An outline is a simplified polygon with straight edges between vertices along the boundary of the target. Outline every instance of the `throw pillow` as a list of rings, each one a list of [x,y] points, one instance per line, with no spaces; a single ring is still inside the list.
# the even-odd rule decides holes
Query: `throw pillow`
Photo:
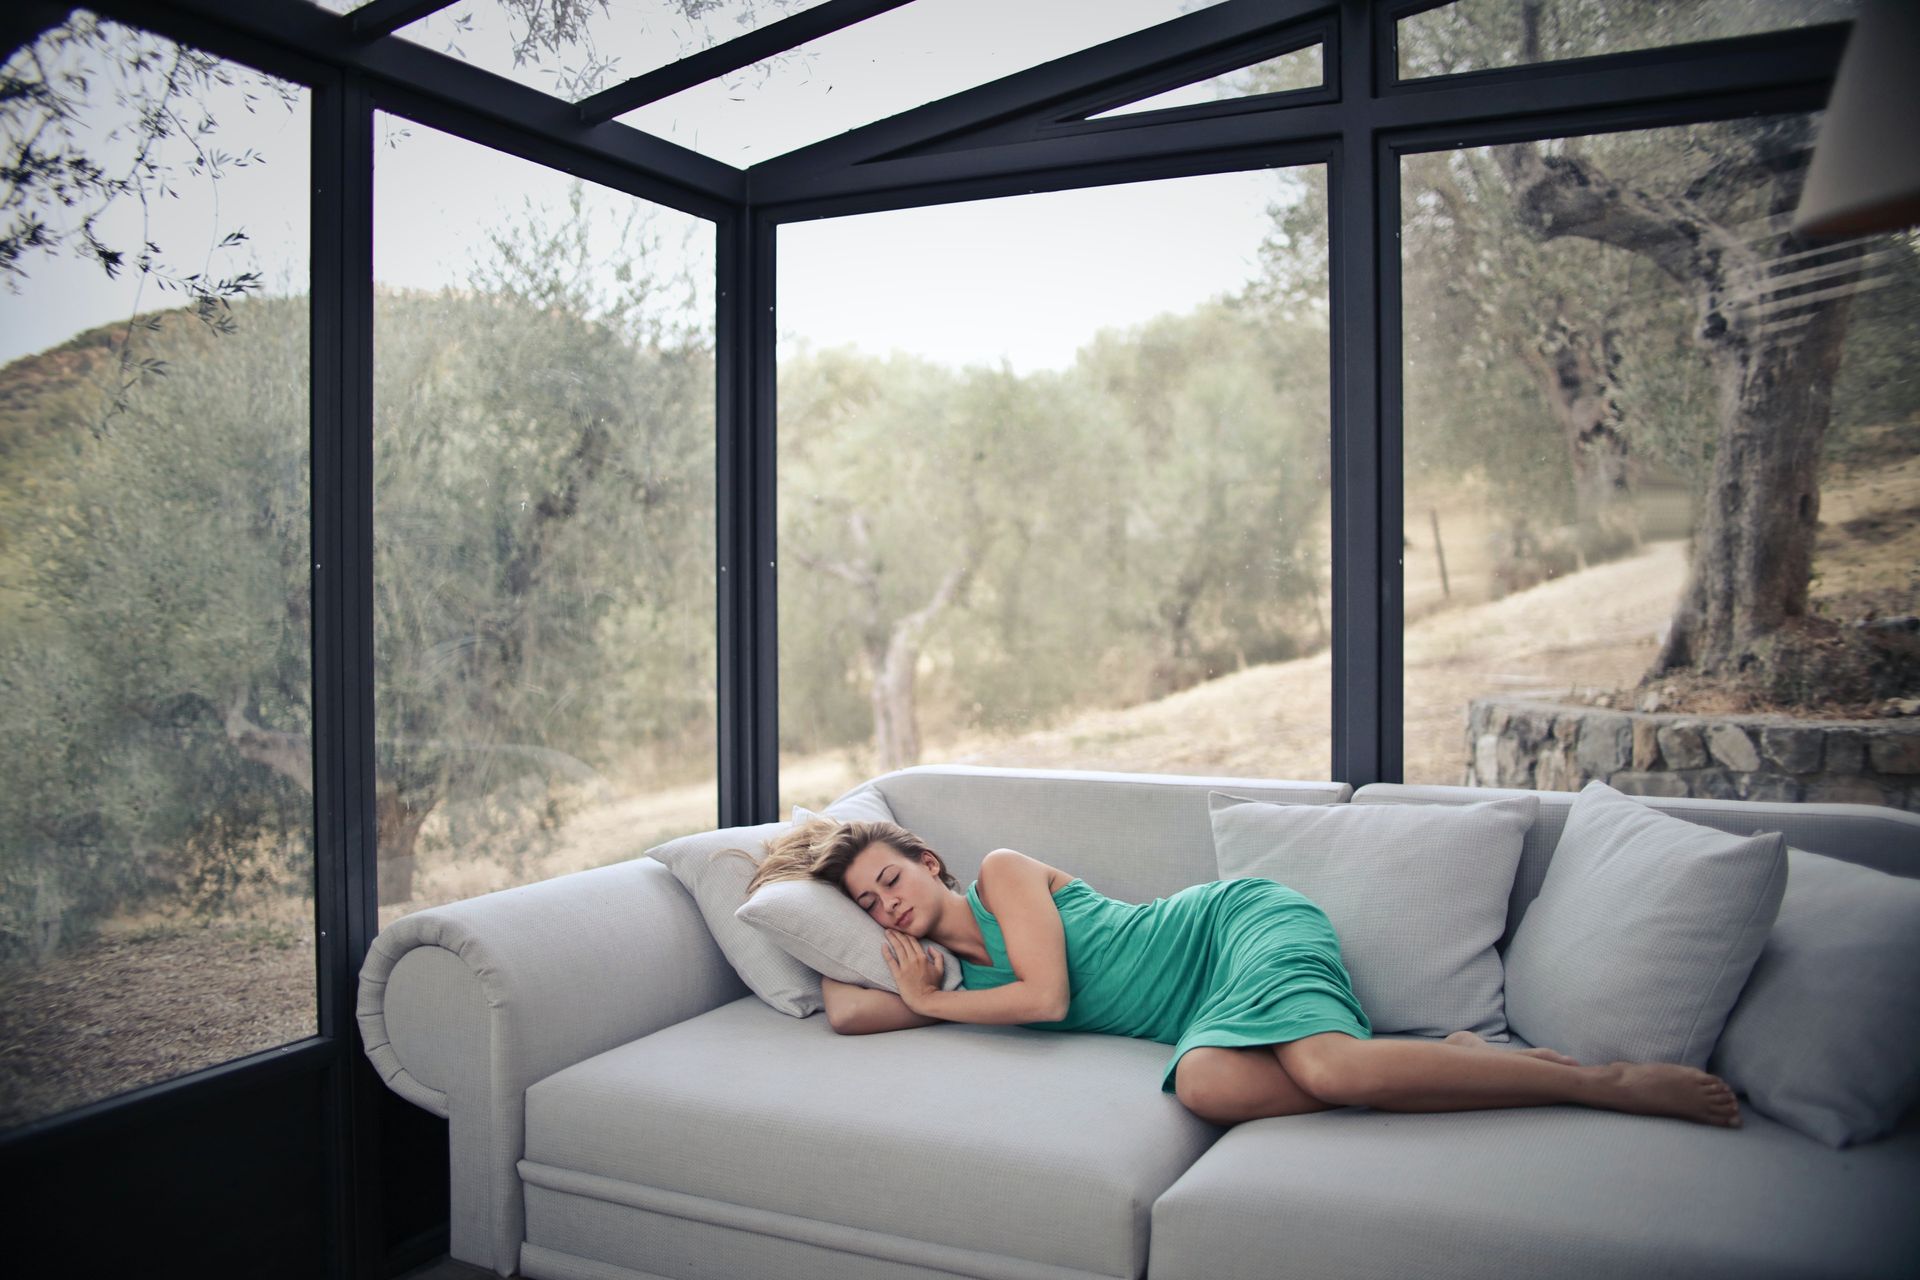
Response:
[[[1755,1109],[1834,1148],[1867,1141],[1890,1132],[1920,1096],[1920,952],[1920,882],[1799,849],[1789,849],[1787,885],[1776,921],[1713,1053],[1708,1067],[1744,1095]]]
[[[1670,1062],[1703,1068],[1771,930],[1781,903],[1787,867],[1782,834],[1735,836],[1668,816],[1596,780],[1575,797],[1541,889],[1516,930],[1506,956],[1506,1008],[1513,1030],[1532,1044],[1550,1046],[1589,1064],[1615,1061]]]
[[[700,833],[673,840],[649,850],[648,855],[665,864],[693,897],[718,946],[744,982],[768,1005],[793,1017],[807,1017],[823,1007],[818,974],[787,953],[760,932],[737,920],[734,913],[745,898],[746,885],[765,853],[765,841],[790,829],[787,822],[775,822]],[[737,856],[732,850],[745,850],[751,858]]]
[[[785,952],[814,971],[845,983],[897,992],[897,986],[883,958],[884,929],[834,885],[814,880],[791,880],[763,884],[735,913],[737,919],[756,928]],[[961,964],[947,948],[923,938],[923,944],[943,957],[943,989],[952,990],[961,985]],[[872,821],[858,807],[837,805],[829,807],[830,815],[845,821]],[[797,826],[815,815],[796,806],[792,819]]]
[[[1495,946],[1504,932],[1507,905],[1524,840],[1538,810],[1538,798],[1529,795],[1463,805],[1293,805],[1254,801],[1215,792],[1208,797],[1219,878],[1264,876],[1293,888],[1319,905],[1334,926],[1356,995],[1375,1032],[1443,1035],[1466,1028],[1495,1041],[1506,1037],[1501,960]]]

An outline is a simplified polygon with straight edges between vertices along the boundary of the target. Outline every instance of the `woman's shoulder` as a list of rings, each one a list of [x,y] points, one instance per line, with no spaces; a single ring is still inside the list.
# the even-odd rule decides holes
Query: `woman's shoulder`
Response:
[[[1003,875],[1039,872],[1045,873],[1048,895],[1055,894],[1075,879],[1070,873],[1015,850],[1002,848],[989,852],[983,860],[980,871],[974,883],[975,897],[991,912],[990,890],[993,885],[1001,882]]]

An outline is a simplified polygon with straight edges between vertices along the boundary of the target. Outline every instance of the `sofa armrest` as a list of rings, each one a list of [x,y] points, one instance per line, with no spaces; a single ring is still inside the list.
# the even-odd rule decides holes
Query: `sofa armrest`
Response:
[[[641,858],[418,912],[395,922],[376,937],[361,969],[357,1014],[365,1051],[381,1078],[400,1096],[450,1120],[451,1256],[508,1275],[516,1268],[524,1232],[523,1197],[516,1166],[524,1151],[525,1089],[556,1071],[740,997],[748,991],[717,947],[689,894],[660,862]]]

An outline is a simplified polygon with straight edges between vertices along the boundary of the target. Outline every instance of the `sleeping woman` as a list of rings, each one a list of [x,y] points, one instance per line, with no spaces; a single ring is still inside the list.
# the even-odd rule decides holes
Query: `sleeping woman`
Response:
[[[1741,1116],[1731,1087],[1710,1073],[1674,1063],[1584,1065],[1551,1049],[1503,1050],[1464,1030],[1439,1041],[1375,1040],[1341,960],[1336,933],[1321,908],[1291,888],[1260,878],[1207,882],[1142,905],[1113,900],[1067,872],[1009,848],[986,854],[976,881],[962,894],[938,854],[912,833],[892,823],[813,820],[773,841],[747,892],[770,880],[812,878],[834,883],[885,929],[885,959],[900,994],[822,979],[826,1013],[835,1032],[860,1035],[949,1021],[1136,1036],[1175,1046],[1161,1085],[1199,1117],[1221,1125],[1356,1105],[1409,1113],[1570,1103],[1737,1128]],[[960,959],[962,985],[943,991],[944,961],[922,941],[938,943]]]

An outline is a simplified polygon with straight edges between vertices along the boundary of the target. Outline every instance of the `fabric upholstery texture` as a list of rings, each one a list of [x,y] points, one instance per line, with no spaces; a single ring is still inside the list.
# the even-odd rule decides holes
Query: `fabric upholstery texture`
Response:
[[[882,953],[885,936],[883,927],[832,884],[811,879],[778,881],[761,885],[735,912],[736,919],[756,929],[777,946],[814,971],[838,981],[897,993],[897,985]],[[942,986],[949,991],[961,985],[961,963],[946,947],[924,938],[921,945],[943,957]],[[849,803],[843,812],[831,806],[828,815],[844,821],[892,820],[861,816],[860,809]],[[815,815],[796,805],[792,820],[796,827]],[[861,796],[861,808],[882,808],[877,800]]]
[[[1726,1023],[1708,1066],[1766,1114],[1833,1147],[1870,1140],[1891,1130],[1920,1096],[1920,882],[1797,849],[1790,849],[1786,892],[1766,945]]]
[[[1467,1028],[1493,1040],[1504,1036],[1503,965],[1495,946],[1503,931],[1514,872],[1539,802],[1529,795],[1464,806],[1311,806],[1266,804],[1218,791],[1209,798],[1219,878],[1266,877],[1293,888],[1318,904],[1334,925],[1354,990],[1375,1030],[1441,1035]]]
[[[1354,1108],[1250,1122],[1232,1128],[1155,1204],[1149,1274],[1153,1280],[1273,1280],[1277,1276],[1485,1280],[1489,1276],[1698,1280],[1780,1280],[1810,1277],[1906,1278],[1920,1252],[1920,1216],[1912,1212],[1915,1170],[1920,1169],[1920,1124],[1841,1158],[1763,1116],[1748,1113],[1738,1130],[1561,1105],[1456,1113],[1393,1113]]]
[[[1765,942],[1781,903],[1787,870],[1784,842],[1777,832],[1740,837],[1714,831],[1662,814],[1596,780],[1583,789],[1572,807],[1540,894],[1531,905],[1506,955],[1507,1012],[1512,1025],[1534,1043],[1550,1045],[1584,1062],[1673,1062],[1703,1068]]]
[[[871,783],[884,795],[899,824],[915,832],[941,855],[951,873],[963,884],[977,877],[984,854],[1002,846],[1014,849],[1082,878],[1103,894],[1125,901],[1144,902],[1217,878],[1206,797],[1210,790],[1226,790],[1273,803],[1339,804],[1353,792],[1347,784],[959,766],[921,766],[883,775]]]
[[[631,1185],[958,1250],[983,1250],[1029,1263],[1108,1276],[1135,1276],[1145,1264],[1149,1207],[1219,1134],[1158,1088],[1165,1047],[1125,1037],[1053,1034],[1019,1028],[945,1024],[885,1035],[839,1036],[821,1019],[786,1019],[756,1001],[743,999],[561,1071],[527,1091],[527,1161]]]

